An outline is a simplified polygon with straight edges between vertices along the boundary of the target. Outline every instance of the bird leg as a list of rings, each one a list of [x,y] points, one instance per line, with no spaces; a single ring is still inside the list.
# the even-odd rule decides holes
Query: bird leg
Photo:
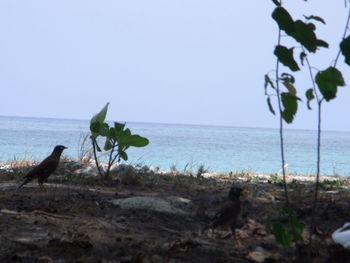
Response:
[[[43,190],[44,192],[45,188],[42,182],[38,182],[39,188],[42,192]]]
[[[233,239],[236,246],[236,247],[241,248],[243,248],[244,247],[241,242],[237,239],[236,233],[236,229],[235,225],[232,225],[231,228]]]

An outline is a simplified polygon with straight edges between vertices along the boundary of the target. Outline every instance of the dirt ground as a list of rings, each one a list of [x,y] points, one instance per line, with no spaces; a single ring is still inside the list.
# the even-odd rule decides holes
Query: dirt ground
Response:
[[[140,263],[181,262],[307,262],[305,245],[285,249],[276,244],[273,237],[266,228],[266,218],[276,215],[283,202],[283,188],[280,183],[262,182],[257,180],[233,178],[225,180],[196,178],[188,176],[174,175],[141,175],[128,181],[112,180],[105,182],[96,179],[51,176],[44,191],[38,189],[36,181],[16,191],[20,177],[0,174],[0,262],[125,262]],[[312,262],[350,262],[350,253],[332,242],[331,237],[332,232],[350,220],[349,193],[345,185],[338,186],[330,185],[321,188],[320,201],[316,217],[317,229],[313,237]],[[246,190],[242,199],[242,223],[240,228],[236,230],[236,238],[231,235],[230,229],[218,229],[214,231],[200,231],[210,221],[210,217],[218,210],[221,202],[227,198],[227,193],[232,185],[238,185]],[[160,212],[149,209],[123,208],[110,202],[114,200],[125,199],[131,197],[156,197],[161,200],[170,197],[180,198],[187,201],[181,206],[182,214]],[[312,184],[294,181],[289,186],[290,198],[294,208],[305,227],[304,235],[307,240],[312,200],[314,194]]]

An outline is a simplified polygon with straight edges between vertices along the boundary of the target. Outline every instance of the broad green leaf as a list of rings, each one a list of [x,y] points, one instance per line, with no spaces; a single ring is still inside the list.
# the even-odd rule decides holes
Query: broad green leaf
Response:
[[[122,143],[123,145],[128,146],[139,147],[143,147],[149,144],[149,140],[145,138],[138,135],[130,135],[130,136],[123,138]]]
[[[122,132],[122,130],[119,130],[114,127],[111,127],[109,131],[109,137],[113,139],[114,141],[118,141],[121,136]]]
[[[290,123],[292,122],[297,111],[297,102],[298,98],[290,93],[289,92],[287,93],[281,93],[281,97],[282,103],[284,107],[282,114],[283,119],[288,123]]]
[[[329,46],[330,45],[326,42],[322,40],[318,39],[316,41],[316,45],[319,47],[323,47],[328,48]]]
[[[346,62],[349,66],[350,64],[350,36],[348,36],[348,37],[342,40],[340,44],[340,48],[342,53],[345,58],[345,64]]]
[[[290,34],[289,35],[293,37],[296,41],[303,45],[307,50],[314,53],[316,51],[317,47],[317,39],[315,33],[314,34],[315,26],[311,23],[307,24],[300,20],[296,20],[298,21],[295,21],[294,26],[295,30]]]
[[[122,123],[114,122],[114,128],[118,131],[123,131],[125,126],[125,123]]]
[[[100,129],[100,126],[103,125],[99,122],[94,122],[90,124],[90,131],[93,133],[98,133]]]
[[[124,136],[127,137],[131,136],[131,130],[128,128],[126,128],[123,132],[123,138]]]
[[[112,142],[108,139],[106,139],[105,146],[104,145],[104,150],[107,151],[111,150],[113,147],[113,146]]]
[[[106,136],[105,131],[105,127],[106,126],[102,127],[102,123],[104,122],[107,112],[109,103],[107,103],[102,110],[93,117],[90,121],[90,130],[94,138],[98,137],[99,135]],[[104,135],[100,134],[103,133]]]
[[[299,67],[297,63],[294,59],[293,54],[293,48],[291,48],[289,49],[281,45],[279,45],[275,47],[274,53],[283,65],[287,66],[288,67],[293,71],[298,71],[299,69]]]
[[[101,123],[99,127],[99,132],[98,130],[99,135],[103,136],[105,137],[109,135],[109,125],[106,123]]]
[[[268,106],[270,111],[274,116],[275,114],[275,112],[271,103],[270,97],[270,95],[267,99]]]
[[[273,3],[277,6],[281,6],[281,3],[277,0],[272,0]]]
[[[105,121],[106,116],[108,108],[109,103],[106,103],[106,104],[100,112],[98,113],[91,119],[90,124],[97,122],[100,122],[101,123]]]
[[[310,105],[311,99],[312,101],[315,97],[313,93],[313,89],[311,88],[307,90],[305,95],[307,99],[307,106],[310,111],[312,109]]]
[[[92,137],[96,139],[99,136],[108,136],[108,133],[109,127],[107,123],[94,122],[90,124],[90,129],[92,136]]]
[[[291,16],[288,12],[287,10],[280,6],[278,7],[276,7],[272,14],[273,19],[276,21],[280,29],[285,31],[289,35],[293,33],[295,29],[294,22]]]
[[[283,83],[288,90],[291,95],[296,96],[297,92],[297,91],[293,85],[294,84],[292,84],[288,81],[284,81]]]
[[[305,19],[310,20],[314,20],[320,22],[324,24],[326,24],[323,18],[318,16],[311,15],[309,16],[305,16],[304,14]]]
[[[128,154],[127,156],[126,152],[122,151],[118,151],[119,156],[125,161],[129,160],[128,159]]]
[[[340,86],[344,86],[345,84],[344,80],[340,71],[333,67],[329,67],[329,68],[323,71],[318,72],[315,78],[315,80],[319,88],[319,89],[323,96],[326,101],[329,101],[335,98],[337,93],[337,87]]]

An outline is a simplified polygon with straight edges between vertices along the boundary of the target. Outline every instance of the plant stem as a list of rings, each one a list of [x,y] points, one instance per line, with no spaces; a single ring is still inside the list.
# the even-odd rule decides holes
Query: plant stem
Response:
[[[316,176],[314,201],[313,202],[311,214],[311,226],[309,238],[310,246],[309,254],[308,255],[310,260],[311,258],[311,253],[313,240],[312,237],[313,232],[316,226],[315,225],[315,214],[317,209],[318,199],[319,188],[320,172],[320,165],[321,143],[321,113],[323,98],[320,98],[317,92],[315,81],[312,71],[312,68],[309,60],[307,56],[306,56],[305,60],[306,60],[309,72],[310,77],[315,95],[317,101],[318,113],[318,117],[317,138],[317,165]],[[304,48],[303,51],[304,53]]]
[[[106,174],[106,177],[110,176],[109,175],[110,169],[112,165],[114,162],[115,158],[112,159],[114,151],[115,146],[116,144],[114,140],[109,156],[108,165],[108,166]]]
[[[287,188],[286,177],[285,166],[284,145],[283,126],[282,109],[280,93],[279,78],[279,60],[277,57],[276,66],[276,89],[278,104],[280,116],[279,114],[279,124],[280,146],[282,165],[283,183],[284,189],[284,193],[286,201],[286,204],[288,208],[290,207],[288,193]],[[281,31],[279,28],[278,35],[278,44],[276,45],[280,45],[281,41]],[[282,4],[282,1],[279,2]]]
[[[320,160],[321,136],[321,117],[322,101],[324,100],[320,100],[319,102],[318,100],[318,121],[317,148],[317,171],[316,178],[315,195],[313,209],[313,215],[316,210],[316,209],[318,198],[319,185],[320,175]]]
[[[104,174],[101,169],[98,161],[96,150],[96,142],[95,140],[92,136],[90,137],[92,141],[93,149],[94,157],[96,165],[97,168],[101,178],[105,177],[104,176]]]

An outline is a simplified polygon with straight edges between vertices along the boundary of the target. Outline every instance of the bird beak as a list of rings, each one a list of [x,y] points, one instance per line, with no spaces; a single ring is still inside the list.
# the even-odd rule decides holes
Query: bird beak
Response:
[[[69,148],[64,146],[64,149],[68,149]]]

